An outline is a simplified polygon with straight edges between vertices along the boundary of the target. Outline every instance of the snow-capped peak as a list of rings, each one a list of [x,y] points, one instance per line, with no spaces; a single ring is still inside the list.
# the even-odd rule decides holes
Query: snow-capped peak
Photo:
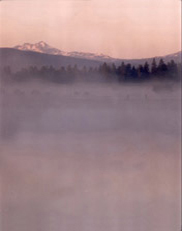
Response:
[[[24,43],[23,45],[19,45],[14,47],[16,49],[22,50],[31,51],[42,53],[57,55],[64,55],[66,54],[62,51],[58,49],[54,48],[50,46],[46,43],[42,41],[39,42],[34,44],[28,43]]]
[[[79,58],[86,59],[102,61],[114,61],[114,58],[112,58],[108,56],[101,54],[88,53],[73,51],[75,52],[65,52],[60,50],[56,48],[54,48],[50,46],[46,43],[44,41],[40,41],[40,42],[34,44],[28,43],[24,43],[23,45],[19,45],[14,47],[16,49],[28,51],[32,51],[42,53],[56,55],[62,55],[66,56]]]

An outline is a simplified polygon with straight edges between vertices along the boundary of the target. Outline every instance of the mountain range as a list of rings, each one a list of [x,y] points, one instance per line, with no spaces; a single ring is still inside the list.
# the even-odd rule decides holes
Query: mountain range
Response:
[[[130,63],[134,65],[144,64],[146,61],[150,64],[155,57],[157,63],[162,57],[165,62],[168,62],[173,59],[177,63],[181,63],[181,57],[182,51],[167,55],[142,59],[117,59],[106,55],[100,54],[89,53],[79,52],[65,52],[58,49],[50,46],[46,43],[42,41],[39,42],[34,44],[29,43],[25,43],[22,45],[18,45],[12,48],[0,48],[0,67],[8,66],[9,64],[13,70],[17,70],[31,66],[35,66],[40,67],[44,65],[52,66],[56,68],[60,68],[62,66],[72,65],[72,66],[76,64],[79,68],[84,66],[89,67],[98,67],[101,63],[105,62],[110,63],[114,63],[120,66],[121,62]]]

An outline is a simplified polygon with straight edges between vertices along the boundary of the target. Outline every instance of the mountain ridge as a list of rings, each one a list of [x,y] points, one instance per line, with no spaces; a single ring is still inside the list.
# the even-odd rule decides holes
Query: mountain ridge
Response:
[[[33,44],[31,43],[24,43],[23,45],[19,45],[12,47],[19,50],[30,51],[32,51],[47,54],[56,55],[60,55],[77,58],[81,58],[86,59],[99,61],[106,62],[115,62],[117,63],[123,61],[130,62],[131,60],[135,61],[136,60],[149,60],[154,58],[158,59],[163,58],[167,59],[168,62],[170,58],[171,59],[174,59],[174,61],[180,61],[181,59],[181,57],[182,51],[176,52],[171,54],[160,56],[156,56],[147,58],[131,59],[114,58],[104,54],[97,54],[89,52],[88,53],[84,52],[73,51],[71,52],[66,52],[53,47],[49,45],[45,42],[43,41],[38,42]]]

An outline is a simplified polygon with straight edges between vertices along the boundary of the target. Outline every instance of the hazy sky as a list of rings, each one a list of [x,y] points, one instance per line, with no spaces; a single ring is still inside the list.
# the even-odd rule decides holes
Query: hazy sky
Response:
[[[99,53],[103,53],[114,57],[125,58],[138,58],[169,54],[181,50],[180,43],[180,24],[181,14],[180,10],[181,4],[180,0],[73,0],[5,0],[0,2],[0,47],[10,47],[27,42],[34,43],[42,40],[53,46],[65,51],[78,51]]]

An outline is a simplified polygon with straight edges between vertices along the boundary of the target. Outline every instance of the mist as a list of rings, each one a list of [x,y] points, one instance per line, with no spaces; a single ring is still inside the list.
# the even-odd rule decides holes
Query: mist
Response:
[[[1,100],[0,104],[1,114],[1,152],[0,156],[1,188],[0,202],[1,206],[1,230],[6,231],[94,231],[132,231],[163,231],[180,230],[180,119],[181,91],[179,83],[167,84],[158,82],[137,84],[95,83],[54,84],[46,84],[35,82],[17,84],[1,85]]]

